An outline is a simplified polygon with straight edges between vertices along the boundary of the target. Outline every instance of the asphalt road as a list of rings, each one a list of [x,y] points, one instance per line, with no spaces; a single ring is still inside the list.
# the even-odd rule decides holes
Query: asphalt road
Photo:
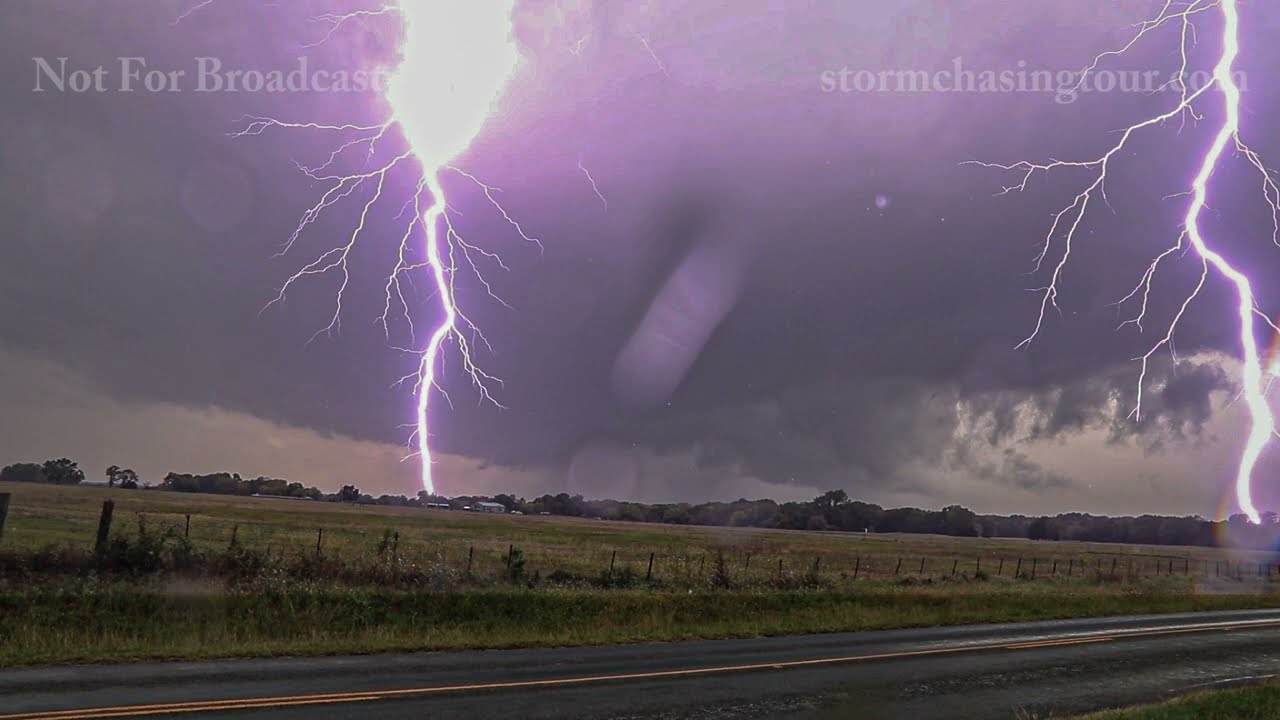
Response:
[[[962,718],[1045,718],[1111,706],[1156,700],[1196,688],[1253,682],[1280,672],[1280,611],[1245,611],[818,635],[778,638],[582,648],[49,668],[0,671],[0,719],[77,720],[154,717],[295,719],[300,718],[706,718],[909,718],[915,720]]]

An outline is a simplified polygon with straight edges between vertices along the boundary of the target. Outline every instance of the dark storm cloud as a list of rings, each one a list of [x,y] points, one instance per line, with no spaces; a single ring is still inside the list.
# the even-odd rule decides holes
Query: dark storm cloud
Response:
[[[1165,443],[1198,440],[1216,399],[1233,390],[1223,370],[1210,361],[1185,360],[1180,363],[1153,362],[1141,423],[1129,418],[1136,399],[1135,368],[1127,365],[1106,369],[1097,375],[1061,386],[1035,390],[965,393],[957,384],[927,383],[917,378],[854,378],[808,385],[797,384],[767,400],[698,411],[672,412],[622,438],[667,451],[694,447],[703,466],[715,468],[731,466],[748,475],[772,482],[795,482],[820,487],[854,484],[867,491],[885,490],[913,480],[923,465],[950,467],[1025,489],[1066,488],[1072,481],[1066,476],[1043,468],[1009,444],[1064,440],[1098,428],[1108,430],[1112,441],[1146,451],[1160,449]]]
[[[1029,349],[1013,349],[1033,326],[1043,275],[1027,276],[1052,214],[1080,190],[1080,175],[1066,172],[1032,184],[1025,193],[992,197],[1010,178],[960,162],[1093,155],[1131,118],[1160,106],[1161,96],[1112,94],[1060,105],[1049,95],[822,93],[818,76],[828,69],[945,68],[959,55],[972,68],[1077,68],[1149,13],[1148,4],[747,2],[530,2],[517,9],[517,33],[530,63],[461,165],[498,187],[507,210],[547,246],[543,254],[518,239],[473,186],[448,178],[460,233],[502,256],[510,271],[484,264],[490,284],[513,310],[491,301],[475,279],[460,277],[462,300],[495,349],[478,359],[504,382],[497,395],[507,410],[479,404],[453,361],[444,375],[455,409],[438,404],[437,448],[498,465],[562,470],[600,438],[663,456],[695,457],[718,494],[726,468],[763,481],[874,491],[911,480],[918,464],[960,467],[1021,488],[1063,488],[1068,481],[1003,443],[1052,440],[1098,428],[1142,448],[1195,439],[1229,378],[1209,360],[1154,368],[1142,423],[1127,421],[1137,369],[1129,360],[1145,351],[1199,271],[1183,259],[1162,270],[1145,335],[1115,326],[1136,308],[1111,308],[1177,233],[1177,190],[1193,159],[1146,144],[1107,187],[1112,203],[1087,217],[1055,311]],[[258,314],[288,274],[351,231],[361,198],[321,220],[287,258],[271,259],[319,190],[296,173],[294,163],[323,161],[333,140],[310,132],[228,138],[244,113],[336,122],[374,122],[385,109],[371,94],[32,94],[33,58],[66,55],[87,66],[137,54],[160,67],[185,67],[204,54],[254,68],[292,67],[318,29],[304,17],[342,3],[311,7],[227,1],[171,26],[187,3],[11,2],[0,8],[0,88],[8,101],[0,122],[0,338],[85,373],[107,395],[224,408],[277,422],[370,441],[401,442],[411,400],[390,383],[411,367],[371,322],[382,309],[383,271],[394,263],[395,215],[413,179],[404,176],[358,248],[340,334],[305,343],[332,313],[335,278],[302,284],[285,303]],[[646,319],[671,306],[672,277],[709,248],[718,268],[734,268],[708,313],[688,326],[679,362],[645,349]],[[307,54],[312,63],[338,69],[393,61],[394,22],[355,25]],[[1220,312],[1227,296],[1217,284],[1206,289],[1176,336],[1180,353],[1235,349]],[[1155,41],[1120,66],[1168,68],[1168,50]],[[1211,221],[1223,236],[1250,238],[1269,231],[1222,216]],[[1264,116],[1275,102],[1264,81],[1253,81],[1250,116]],[[697,470],[654,462],[699,498]],[[1224,171],[1216,181],[1257,194],[1253,179]],[[642,393],[619,396],[619,363]],[[668,358],[671,372],[648,375],[654,356]],[[597,199],[578,163],[589,170],[609,204]],[[1266,68],[1265,52],[1251,50],[1250,68]],[[414,310],[433,307],[424,282]],[[1174,139],[1174,126],[1151,135]]]

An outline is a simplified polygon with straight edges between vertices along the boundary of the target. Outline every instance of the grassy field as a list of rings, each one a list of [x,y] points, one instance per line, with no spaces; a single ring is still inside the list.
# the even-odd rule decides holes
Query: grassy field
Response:
[[[594,574],[611,565],[647,574],[650,553],[654,554],[653,577],[670,582],[692,582],[711,573],[717,554],[724,553],[730,575],[743,581],[776,579],[781,559],[783,575],[810,571],[816,558],[819,572],[832,577],[851,576],[856,568],[860,578],[977,573],[1013,577],[1016,572],[1076,576],[1098,571],[1133,578],[1180,573],[1200,578],[1208,589],[1231,562],[1243,582],[1225,586],[1260,585],[1257,565],[1275,561],[1269,553],[1200,548],[948,537],[911,534],[867,534],[676,526],[537,516],[486,515],[456,511],[349,505],[325,502],[0,483],[0,491],[13,493],[9,517],[0,548],[35,549],[51,544],[91,547],[103,499],[115,500],[114,530],[126,533],[136,526],[138,516],[184,530],[190,514],[190,540],[199,549],[226,549],[234,531],[238,544],[274,553],[315,552],[319,530],[322,554],[371,555],[389,533],[398,533],[398,554],[463,569],[470,560],[475,575],[500,572],[510,546],[520,549],[530,571]]]
[[[13,499],[0,547],[0,666],[85,662],[565,645],[767,635],[1198,610],[1280,607],[1263,554],[1221,550],[992,539],[665,526],[551,517],[497,516],[451,511],[342,505],[321,502],[33,485],[0,485]],[[116,501],[111,544],[100,554],[92,550],[99,509],[107,497]],[[1239,573],[1227,578],[1227,563]]]
[[[1165,703],[1133,708],[1111,710],[1080,716],[1075,720],[1273,720],[1280,717],[1280,686],[1264,684],[1264,686],[1202,692]]]

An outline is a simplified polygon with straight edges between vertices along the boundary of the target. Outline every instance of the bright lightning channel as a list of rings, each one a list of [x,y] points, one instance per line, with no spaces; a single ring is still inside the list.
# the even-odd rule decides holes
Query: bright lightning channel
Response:
[[[1190,245],[1201,262],[1202,270],[1197,286],[1183,299],[1173,319],[1159,340],[1141,357],[1136,403],[1131,416],[1140,420],[1144,385],[1151,357],[1167,345],[1172,352],[1174,334],[1183,315],[1204,286],[1211,269],[1233,285],[1237,297],[1236,319],[1243,358],[1242,390],[1250,415],[1250,431],[1241,453],[1235,484],[1237,503],[1254,524],[1261,521],[1252,497],[1251,480],[1259,456],[1276,431],[1275,419],[1266,401],[1266,378],[1253,328],[1254,315],[1262,316],[1278,334],[1280,329],[1259,311],[1249,278],[1209,244],[1199,225],[1211,177],[1230,142],[1261,174],[1264,197],[1272,209],[1273,241],[1280,245],[1280,190],[1256,153],[1240,139],[1240,90],[1230,73],[1239,51],[1239,18],[1236,0],[1196,0],[1175,9],[1172,0],[1166,0],[1158,16],[1143,23],[1124,47],[1098,55],[1081,76],[1076,86],[1108,56],[1122,54],[1149,33],[1171,22],[1181,25],[1181,66],[1173,82],[1180,95],[1176,107],[1125,128],[1116,143],[1099,157],[1084,161],[1017,162],[1010,164],[976,163],[983,166],[1021,172],[1021,180],[1001,192],[1023,191],[1032,176],[1055,169],[1074,168],[1092,171],[1092,180],[1067,207],[1055,214],[1034,267],[1039,270],[1060,232],[1063,245],[1062,256],[1054,267],[1049,285],[1041,289],[1040,309],[1034,329],[1018,346],[1025,347],[1040,333],[1048,307],[1057,308],[1058,285],[1071,253],[1073,239],[1090,204],[1096,197],[1106,201],[1105,186],[1109,165],[1136,131],[1187,115],[1199,120],[1193,104],[1211,89],[1217,88],[1224,101],[1224,117],[1186,193],[1190,197],[1177,243],[1154,258],[1136,287],[1117,304],[1140,297],[1140,308],[1136,316],[1121,325],[1134,324],[1141,332],[1156,271],[1164,259]],[[1210,81],[1194,91],[1186,83],[1189,41],[1194,42],[1193,16],[1216,8],[1220,10],[1222,25],[1222,48]]]
[[[371,209],[383,198],[391,173],[401,166],[416,179],[413,193],[396,218],[412,210],[400,239],[398,259],[386,282],[384,311],[378,319],[390,341],[392,315],[399,311],[416,345],[416,332],[402,284],[413,271],[429,269],[443,316],[422,347],[401,349],[418,355],[417,370],[398,382],[412,382],[417,400],[415,429],[410,439],[420,459],[423,489],[434,494],[429,426],[430,395],[434,388],[452,405],[437,376],[443,346],[452,341],[458,348],[464,368],[483,399],[496,403],[488,387],[498,380],[475,365],[470,343],[477,338],[487,346],[487,341],[458,305],[455,283],[460,258],[474,272],[491,297],[501,302],[478,271],[476,255],[505,269],[499,257],[463,240],[450,218],[442,177],[447,171],[475,184],[521,238],[541,247],[541,243],[522,228],[495,199],[499,189],[450,164],[471,145],[521,62],[512,31],[512,0],[433,0],[429,2],[406,1],[401,4],[312,18],[329,26],[320,44],[346,23],[359,18],[398,14],[404,23],[400,60],[385,94],[391,110],[389,120],[377,126],[284,121],[263,117],[247,117],[237,136],[256,135],[271,129],[306,129],[336,133],[348,137],[318,167],[299,166],[310,179],[327,186],[317,202],[304,213],[280,254],[288,252],[308,226],[326,211],[361,188],[373,187],[356,224],[344,243],[326,251],[288,278],[268,306],[285,300],[289,288],[306,277],[336,272],[341,277],[332,318],[316,335],[339,331],[343,300],[349,282],[348,257],[365,230]],[[379,144],[393,127],[398,128],[409,148],[371,170],[346,174],[330,169],[352,150],[362,148],[367,162],[373,158]],[[423,238],[423,250],[416,253],[412,242],[419,229]]]

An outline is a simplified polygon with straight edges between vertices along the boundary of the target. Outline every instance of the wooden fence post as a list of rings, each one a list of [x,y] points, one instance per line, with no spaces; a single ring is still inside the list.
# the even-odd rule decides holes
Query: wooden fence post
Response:
[[[1110,574],[1114,576],[1116,572],[1117,558],[1113,557]]]
[[[1058,562],[1059,561],[1055,558],[1053,561],[1051,571],[1051,575],[1056,575],[1056,570]]]
[[[472,571],[473,558],[474,554],[474,546],[469,546],[468,558],[467,561],[466,574],[470,575]]]
[[[895,576],[899,574],[902,562],[902,558],[900,556],[898,559],[897,565],[895,568],[895,573],[894,571]]]
[[[649,557],[647,573],[646,574],[646,581],[650,581],[652,578],[652,573],[654,558],[654,554],[655,553],[651,552]]]
[[[744,572],[749,570],[752,555],[749,551],[746,555],[744,568]]]
[[[953,560],[953,568],[951,574],[952,578],[956,575],[958,566],[958,558]]]
[[[10,501],[11,493],[0,493],[0,539],[2,537]]]
[[[612,552],[609,568],[609,573],[612,574],[614,570],[616,560],[616,556],[617,552],[615,548]]]
[[[976,559],[975,574],[981,573],[981,557],[980,556]]]
[[[860,556],[856,556],[854,573],[853,574],[853,579],[856,580],[858,576],[860,568]]]
[[[185,519],[184,538],[189,538],[190,528],[191,516],[189,513],[185,515]]]
[[[1035,579],[1037,571],[1038,559],[1033,556],[1033,562],[1031,572],[1031,579]]]
[[[1068,575],[1069,577],[1073,576],[1074,563],[1074,559],[1072,557],[1069,561]]]
[[[105,551],[108,540],[114,505],[113,500],[104,500],[102,507],[97,532],[95,546],[95,551],[100,553]]]
[[[317,534],[316,549],[316,556],[320,557],[321,553],[323,533],[323,528],[318,528]]]
[[[1022,558],[1019,556],[1017,563],[1015,571],[1015,578],[1019,577],[1021,569],[1022,562]]]
[[[238,524],[233,526],[233,530],[230,538],[229,547],[235,547],[237,544]]]
[[[778,563],[778,579],[779,583],[782,579],[783,573],[783,558],[779,556]]]

